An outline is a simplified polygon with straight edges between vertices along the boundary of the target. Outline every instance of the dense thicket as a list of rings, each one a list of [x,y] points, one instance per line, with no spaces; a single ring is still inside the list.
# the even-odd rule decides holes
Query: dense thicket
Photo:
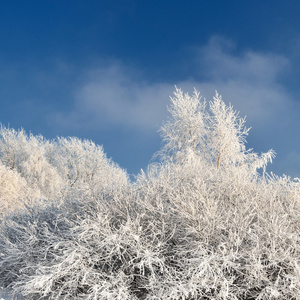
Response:
[[[2,127],[0,135],[0,187],[0,200],[2,204],[2,222],[0,230],[0,287],[9,287],[23,295],[27,299],[102,299],[106,300],[161,299],[173,300],[220,299],[300,299],[300,219],[300,186],[299,181],[266,173],[266,165],[274,157],[274,152],[270,151],[260,156],[245,147],[248,130],[245,126],[245,122],[231,106],[227,106],[218,94],[207,104],[196,91],[191,96],[176,89],[169,108],[171,116],[161,129],[164,145],[158,155],[160,162],[149,166],[147,172],[139,174],[134,182],[129,182],[126,173],[106,158],[101,148],[88,141],[81,141],[75,138],[46,141],[41,137],[36,137]]]
[[[98,193],[104,189],[110,189],[116,186],[126,185],[128,180],[126,172],[121,169],[106,157],[101,146],[96,145],[92,142],[87,140],[81,140],[77,138],[60,138],[50,141],[46,140],[41,136],[27,135],[24,130],[15,131],[15,130],[1,126],[0,131],[0,185],[1,189],[0,196],[0,214],[22,208],[27,205],[40,204],[41,200],[49,202],[60,201],[70,197],[71,193],[86,193],[86,197],[97,197]]]

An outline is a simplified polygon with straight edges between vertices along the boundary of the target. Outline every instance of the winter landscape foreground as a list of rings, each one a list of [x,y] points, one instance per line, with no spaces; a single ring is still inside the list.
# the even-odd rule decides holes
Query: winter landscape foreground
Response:
[[[230,105],[226,105],[218,93],[208,104],[196,90],[190,95],[176,89],[169,108],[170,118],[160,127],[164,145],[155,157],[158,162],[151,164],[146,172],[141,171],[132,182],[125,171],[106,157],[101,146],[97,146],[91,141],[74,138],[59,138],[49,141],[40,136],[27,135],[25,131],[0,127],[0,289],[0,299],[12,299],[10,292],[14,291],[17,299],[171,300],[222,299],[239,300],[300,299],[300,180],[267,173],[266,166],[276,156],[273,150],[259,155],[245,147],[248,130],[245,126],[245,121]]]

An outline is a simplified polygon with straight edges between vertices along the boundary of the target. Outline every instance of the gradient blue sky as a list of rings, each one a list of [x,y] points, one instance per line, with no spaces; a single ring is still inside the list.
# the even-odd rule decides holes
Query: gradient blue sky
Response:
[[[0,1],[0,122],[13,128],[22,128],[50,139],[59,136],[76,136],[93,140],[98,144],[102,144],[107,155],[130,173],[138,173],[141,168],[145,169],[154,153],[160,148],[161,140],[157,131],[167,115],[166,107],[175,85],[190,93],[195,86],[209,101],[216,90],[243,115],[247,115],[247,126],[252,127],[247,145],[259,153],[272,148],[277,152],[277,157],[269,169],[277,173],[300,177],[300,4],[299,0],[233,1],[198,0],[180,1],[133,0],[113,1],[39,0],[16,1]]]

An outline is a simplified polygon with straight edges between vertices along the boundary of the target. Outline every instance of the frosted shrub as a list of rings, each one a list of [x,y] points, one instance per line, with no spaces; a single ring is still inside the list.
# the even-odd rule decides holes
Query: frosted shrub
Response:
[[[55,169],[64,183],[67,193],[62,192],[60,201],[53,201],[46,205],[30,206],[24,211],[8,215],[3,219],[0,230],[0,287],[9,287],[22,294],[25,299],[105,299],[145,300],[254,299],[300,299],[300,240],[299,236],[300,182],[286,176],[278,177],[265,171],[267,164],[275,156],[273,151],[258,155],[245,147],[248,130],[245,126],[245,122],[232,107],[226,105],[218,94],[207,105],[197,91],[191,96],[177,89],[170,105],[171,118],[161,128],[164,144],[159,154],[161,162],[150,165],[147,171],[138,175],[135,182],[128,182],[126,173],[106,158],[101,148],[88,141],[81,141],[75,138],[55,140],[45,146],[46,161]]]
[[[60,201],[65,198],[73,197],[81,193],[83,197],[94,197],[102,193],[103,189],[110,189],[127,184],[128,177],[125,171],[124,171],[106,157],[102,147],[94,144],[93,142],[76,138],[59,138],[49,141],[40,136],[27,135],[23,129],[19,131],[1,126],[0,131],[0,160],[3,165],[2,170],[7,173],[6,177],[13,174],[19,178],[23,183],[20,182],[20,188],[25,192],[17,197],[12,196],[11,202],[7,197],[4,203],[15,203],[16,207],[21,206],[21,203],[28,203],[33,204],[35,200],[42,199],[52,201]],[[28,191],[27,195],[23,187],[21,188],[25,184]]]
[[[22,208],[27,204],[33,203],[41,196],[38,190],[31,189],[27,184],[26,180],[19,175],[15,170],[10,170],[0,162],[0,216],[6,213]]]
[[[47,151],[47,156],[52,166],[54,166],[59,174],[67,184],[68,187],[82,189],[88,189],[95,197],[98,192],[105,188],[108,189],[115,188],[121,185],[126,185],[128,179],[127,174],[110,160],[106,156],[101,146],[95,145],[92,141],[86,140],[81,140],[77,138],[57,138],[54,142],[49,145]]]

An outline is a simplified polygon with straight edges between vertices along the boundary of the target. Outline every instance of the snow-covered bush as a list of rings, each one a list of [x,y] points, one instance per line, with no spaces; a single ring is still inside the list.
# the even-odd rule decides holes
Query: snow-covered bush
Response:
[[[164,144],[159,154],[161,162],[150,165],[146,173],[142,172],[137,177],[135,182],[128,182],[126,174],[105,158],[101,148],[88,141],[81,142],[77,139],[58,139],[45,147],[47,161],[57,172],[68,187],[68,193],[62,193],[60,201],[49,201],[47,205],[29,206],[27,210],[8,215],[4,218],[0,228],[0,286],[11,288],[28,299],[129,299],[161,300],[236,299],[300,299],[300,289],[300,182],[287,177],[279,177],[266,173],[266,165],[274,156],[273,150],[259,156],[245,147],[247,131],[244,122],[232,108],[224,103],[218,94],[206,105],[197,91],[191,96],[176,89],[170,108],[171,117],[161,128]]]
[[[126,185],[128,180],[127,173],[106,157],[102,147],[96,145],[92,142],[87,140],[81,140],[77,138],[58,138],[50,141],[45,139],[41,136],[27,135],[23,129],[18,131],[2,126],[0,128],[0,172],[4,174],[1,178],[1,184],[6,185],[2,192],[3,205],[13,208],[12,204],[19,207],[27,203],[31,205],[37,200],[42,199],[52,201],[60,200],[63,198],[70,197],[74,194],[81,193],[89,197],[91,196],[95,197],[105,189],[117,188],[119,186]],[[19,185],[15,188],[11,188],[11,197],[6,194],[9,186]],[[14,176],[14,178],[11,182],[7,182],[7,178]],[[20,182],[14,184],[18,179]]]
[[[10,170],[0,162],[0,219],[3,214],[20,209],[24,208],[24,204],[25,205],[33,204],[40,196],[39,190],[35,190],[29,187],[25,179],[21,177],[21,175],[14,170]]]
[[[101,146],[95,145],[92,141],[86,140],[83,141],[75,137],[71,138],[58,138],[47,146],[47,157],[51,165],[54,166],[60,176],[66,184],[67,188],[86,189],[95,197],[104,189],[114,189],[119,186],[126,185],[128,180],[127,174],[110,160],[106,156]]]

